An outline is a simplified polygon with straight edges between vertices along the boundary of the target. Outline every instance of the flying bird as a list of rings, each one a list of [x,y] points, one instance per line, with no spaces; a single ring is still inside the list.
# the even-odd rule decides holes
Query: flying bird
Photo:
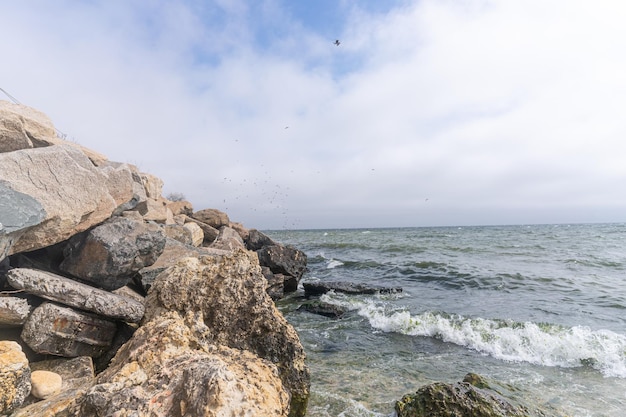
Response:
[[[342,43],[338,40],[337,40],[333,43],[337,46],[338,46]]]

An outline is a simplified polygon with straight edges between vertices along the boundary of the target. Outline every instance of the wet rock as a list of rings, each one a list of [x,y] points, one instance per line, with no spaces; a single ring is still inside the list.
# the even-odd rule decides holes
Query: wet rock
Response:
[[[165,271],[155,280],[146,300],[146,312],[145,321],[150,321],[168,311],[174,311],[185,317],[190,317],[207,342],[232,348],[247,350],[276,365],[283,385],[291,394],[291,416],[304,416],[309,393],[309,375],[303,348],[294,329],[279,312],[265,290],[266,284],[254,253],[241,250],[219,256],[208,256],[180,260],[175,266]]]
[[[60,392],[62,387],[62,377],[58,374],[53,372],[41,370],[37,370],[31,372],[31,395],[39,399],[46,399]]]
[[[7,296],[0,296],[0,327],[5,326],[21,326],[26,320],[31,311],[31,307],[26,299],[17,297]]]
[[[272,272],[288,275],[294,278],[294,283],[285,284],[284,292],[294,292],[297,288],[297,284],[304,273],[306,269],[307,258],[304,252],[291,247],[279,244],[265,246],[256,251],[260,265],[269,267]]]
[[[218,230],[224,226],[229,226],[230,221],[227,214],[218,210],[214,209],[205,209],[192,213],[191,217],[214,228]]]
[[[45,302],[33,311],[24,325],[21,335],[22,340],[35,352],[68,357],[87,356],[98,357],[110,346],[116,331],[116,325],[112,322],[91,314],[77,311],[72,309]]]
[[[28,395],[31,389],[30,377],[31,373],[27,359],[18,343],[11,341],[0,341],[0,414],[9,414],[21,405]]]
[[[122,217],[116,217],[89,231],[71,238],[65,252],[66,257],[60,266],[60,270],[107,290],[112,290],[125,286],[139,270],[153,264],[161,254],[165,246],[166,238],[159,225],[133,221]]]
[[[473,385],[469,381],[480,382],[485,380],[472,376],[463,381],[451,384],[441,383],[434,383],[420,388],[416,393],[403,396],[401,400],[396,402],[395,409],[398,417],[444,417],[461,416],[484,417],[526,417],[542,415],[530,411],[525,407],[514,403],[488,387],[482,388]]]
[[[28,293],[33,294],[51,301],[55,301],[65,305],[96,313],[105,317],[133,322],[139,322],[143,316],[144,310],[143,304],[133,299],[121,296],[47,272],[22,268],[14,268],[7,273],[7,281],[14,288],[23,290]]]
[[[388,287],[373,285],[367,285],[349,282],[333,281],[335,282],[305,282],[303,285],[305,292],[305,296],[318,296],[326,293],[332,291],[350,294],[390,294],[402,292],[402,288],[398,287]]]
[[[324,316],[329,318],[338,319],[342,317],[347,311],[347,310],[338,306],[328,303],[317,300],[311,302],[307,302],[301,305],[298,309],[298,311],[303,311]]]
[[[276,366],[269,361],[261,359],[247,351],[212,345],[205,337],[211,331],[191,313],[186,319],[177,312],[167,311],[155,317],[140,328],[129,342],[120,349],[111,366],[97,377],[97,384],[88,391],[81,402],[79,415],[92,416],[125,415],[139,417],[164,416],[172,417],[193,416],[217,417],[222,416],[287,416],[289,404],[289,395],[282,385]]]

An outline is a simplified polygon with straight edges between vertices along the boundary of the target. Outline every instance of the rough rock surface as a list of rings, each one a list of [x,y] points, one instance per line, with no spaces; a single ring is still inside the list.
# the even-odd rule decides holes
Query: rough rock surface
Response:
[[[81,152],[74,147],[67,145],[63,145],[4,153],[0,153],[0,222],[4,226],[0,233],[0,259],[9,254],[39,249],[64,240],[101,222],[109,217],[117,205],[107,186],[107,177]]]
[[[143,304],[133,299],[121,296],[47,272],[22,268],[15,268],[7,272],[7,281],[13,288],[25,290],[27,292],[52,301],[56,301],[65,305],[96,313],[102,316],[133,322],[139,322],[143,316],[144,310]]]
[[[461,416],[484,417],[528,417],[538,415],[519,405],[514,404],[494,390],[490,389],[483,379],[473,374],[469,374],[463,381],[451,384],[441,383],[434,383],[420,388],[416,393],[403,396],[401,400],[396,402],[395,409],[398,417],[452,417]]]
[[[22,325],[26,320],[31,311],[31,307],[26,299],[8,296],[2,296],[0,299],[0,326],[15,326]]]
[[[116,331],[116,324],[94,315],[77,311],[67,307],[59,306],[55,304],[44,302],[31,313],[22,330],[21,339],[35,352],[68,357],[87,356],[98,357],[110,346]]]
[[[246,246],[249,250],[256,251],[266,246],[276,245],[277,243],[273,241],[270,237],[255,229],[249,229],[247,237],[245,240]]]
[[[89,390],[82,400],[79,415],[92,416],[146,417],[159,416],[177,417],[190,416],[218,417],[225,416],[287,416],[289,398],[280,381],[276,367],[268,361],[263,360],[245,351],[212,345],[206,337],[209,330],[192,314],[186,319],[176,312],[168,311],[154,318],[139,329],[128,343],[122,347],[109,368],[97,377],[97,384]]]
[[[49,146],[52,144],[50,139],[56,137],[56,131],[50,119],[43,113],[35,109],[23,105],[15,104],[5,101],[0,101],[0,152],[6,152],[43,146]]]
[[[193,213],[191,217],[214,228],[219,230],[222,226],[229,226],[230,222],[227,214],[218,210],[214,209],[205,209]]]
[[[146,300],[146,315],[144,320],[149,321],[166,311],[177,311],[183,316],[193,315],[195,321],[202,325],[203,337],[211,343],[249,351],[277,365],[282,383],[291,395],[291,416],[304,414],[309,393],[309,376],[303,348],[294,329],[279,312],[265,290],[266,284],[254,254],[248,251],[240,250],[226,255],[184,259],[160,275],[155,281]]]
[[[133,221],[126,218],[115,217],[89,231],[71,238],[65,252],[65,258],[60,266],[61,270],[81,279],[108,290],[113,290],[125,286],[140,269],[152,265],[158,258],[165,248],[166,236],[158,225]]]
[[[220,249],[231,251],[241,249],[245,249],[245,245],[241,237],[238,232],[231,228],[226,226],[219,229],[219,234],[216,240],[210,247]]]
[[[264,247],[256,251],[261,265],[269,267],[275,273],[282,273],[293,277],[299,280],[305,272],[307,259],[306,254],[300,250],[287,246],[277,244]]]
[[[0,341],[0,414],[7,414],[11,412],[21,405],[31,390],[30,375],[31,374],[27,359],[18,343],[11,341]]]

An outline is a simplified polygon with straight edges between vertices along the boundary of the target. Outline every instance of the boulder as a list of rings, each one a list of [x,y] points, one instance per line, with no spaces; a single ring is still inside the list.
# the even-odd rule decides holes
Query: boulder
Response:
[[[31,371],[31,395],[39,399],[45,399],[57,394],[62,390],[62,378],[58,373],[42,370]]]
[[[0,296],[0,327],[7,326],[18,326],[23,325],[31,311],[31,307],[26,299],[20,297],[6,296]]]
[[[110,346],[116,331],[116,325],[112,322],[91,314],[77,311],[70,308],[56,305],[48,302],[44,302],[32,312],[24,325],[20,338],[35,352],[68,357],[87,356],[98,357]]]
[[[178,241],[184,244],[188,245],[192,245],[192,240],[191,231],[187,228],[182,225],[176,224],[172,224],[170,225],[166,225],[162,228],[164,232],[167,237]]]
[[[35,109],[19,104],[14,104],[6,101],[0,100],[0,153],[32,148],[43,146],[49,146],[53,144],[51,139],[57,136],[56,131],[50,119],[43,113]]]
[[[167,206],[171,211],[174,216],[181,215],[181,214],[189,216],[193,215],[193,206],[189,201],[181,200],[179,201],[168,201]]]
[[[151,221],[164,224],[173,224],[174,222],[172,211],[167,206],[166,200],[161,198],[157,200],[149,198],[137,205],[137,210],[143,217],[144,221]]]
[[[209,246],[213,248],[231,251],[238,249],[245,249],[245,245],[240,235],[234,229],[225,226],[220,229],[219,234],[216,240]]]
[[[176,263],[180,259],[188,257],[198,257],[213,254],[224,254],[227,252],[219,249],[199,248],[185,244],[173,239],[167,238],[164,250],[155,263],[150,266],[141,269],[138,274],[141,286],[145,291],[148,291],[156,277],[165,270]]]
[[[266,246],[272,246],[277,244],[271,238],[259,231],[255,229],[250,229],[248,233],[248,237],[245,241],[247,249],[254,251],[256,251]]]
[[[65,251],[65,258],[60,266],[61,270],[83,280],[87,281],[107,290],[112,290],[125,286],[139,270],[153,264],[164,250],[166,237],[159,225],[133,221],[122,217],[116,217],[89,231],[73,237],[69,241]]]
[[[236,222],[230,222],[229,227],[235,229],[244,241],[245,243],[249,237],[249,230],[243,226],[243,224]]]
[[[9,414],[22,404],[30,392],[31,388],[30,377],[31,373],[27,359],[20,346],[17,342],[11,341],[0,341],[0,414]]]
[[[473,374],[469,374],[463,381],[451,384],[441,383],[434,383],[420,388],[416,393],[403,396],[401,400],[396,402],[395,410],[398,417],[444,417],[461,416],[484,417],[528,417],[546,414],[532,412],[525,407],[514,403],[504,397],[496,391],[491,389],[484,381],[484,379]],[[478,386],[472,384],[476,382]]]
[[[95,373],[92,358],[88,356],[82,356],[74,358],[63,358],[39,361],[30,363],[31,371],[45,371],[52,372],[59,375],[62,379],[62,385],[61,390],[86,389],[95,383]]]
[[[12,287],[51,301],[55,301],[65,305],[92,312],[108,318],[134,322],[139,322],[143,316],[144,310],[143,304],[133,299],[118,295],[47,272],[23,268],[14,268],[7,273],[7,280]]]
[[[305,253],[292,247],[278,244],[263,247],[256,251],[260,265],[269,267],[273,273],[285,274],[294,278],[291,282],[285,282],[285,292],[292,292],[296,290],[299,281],[306,269],[307,258]]]
[[[308,302],[303,303],[297,310],[312,313],[335,319],[341,318],[347,311],[347,310],[339,306],[324,302],[319,300]]]
[[[331,281],[329,282],[305,282],[303,285],[306,297],[322,295],[330,291],[356,295],[361,294],[392,294],[402,292],[402,287],[388,287],[368,284],[368,285],[350,282],[340,281]]]
[[[229,226],[230,221],[227,214],[216,209],[205,209],[192,213],[191,217],[214,228],[219,230],[222,226]]]
[[[161,198],[162,194],[163,185],[163,181],[159,178],[151,174],[142,172],[138,174],[143,185],[148,199],[156,200]]]
[[[174,311],[185,317],[189,317],[206,341],[214,344],[248,351],[276,365],[283,384],[291,395],[290,416],[301,416],[305,414],[309,391],[309,376],[304,350],[293,327],[283,317],[265,291],[266,282],[261,273],[261,269],[253,252],[239,250],[227,254],[183,259],[157,277],[146,299],[146,312],[145,321],[150,321],[169,311]]]
[[[284,297],[284,285],[285,275],[281,274],[276,274],[272,273],[268,267],[261,267],[263,276],[264,276],[267,282],[266,287],[266,291],[270,297],[274,300],[278,300]]]
[[[204,240],[204,233],[202,229],[198,224],[191,222],[187,223],[183,223],[183,227],[189,231],[191,235],[191,245],[196,247],[201,246]]]
[[[0,259],[11,254],[39,249],[65,240],[74,235],[102,222],[110,216],[118,204],[108,187],[108,177],[99,169],[81,152],[72,146],[63,145],[4,153],[0,153],[0,222],[3,226],[0,232]],[[124,193],[119,190],[113,193],[118,196]]]

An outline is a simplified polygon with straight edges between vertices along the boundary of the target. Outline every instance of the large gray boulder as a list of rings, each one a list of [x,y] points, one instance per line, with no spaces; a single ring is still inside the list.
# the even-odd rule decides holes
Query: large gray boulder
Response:
[[[298,282],[306,270],[307,258],[305,253],[292,247],[279,244],[275,244],[262,247],[262,248],[256,251],[260,265],[269,267],[272,272],[276,274],[284,274],[294,279],[286,279],[284,285],[284,293],[297,291]]]
[[[153,264],[165,249],[166,237],[161,227],[155,224],[139,222],[122,217],[115,217],[89,231],[75,236],[70,239],[65,250],[65,258],[59,268],[65,272],[107,290],[115,290],[128,284],[139,270]]]
[[[0,259],[11,254],[39,249],[66,240],[72,236],[106,220],[123,200],[132,198],[132,181],[125,181],[121,179],[124,175],[131,177],[131,172],[122,170],[104,171],[96,167],[87,156],[75,147],[68,145],[57,145],[48,147],[0,153],[0,236]],[[125,190],[117,187],[122,183],[131,187]],[[116,177],[115,181],[111,181],[107,173]],[[114,192],[108,187],[116,183]]]

